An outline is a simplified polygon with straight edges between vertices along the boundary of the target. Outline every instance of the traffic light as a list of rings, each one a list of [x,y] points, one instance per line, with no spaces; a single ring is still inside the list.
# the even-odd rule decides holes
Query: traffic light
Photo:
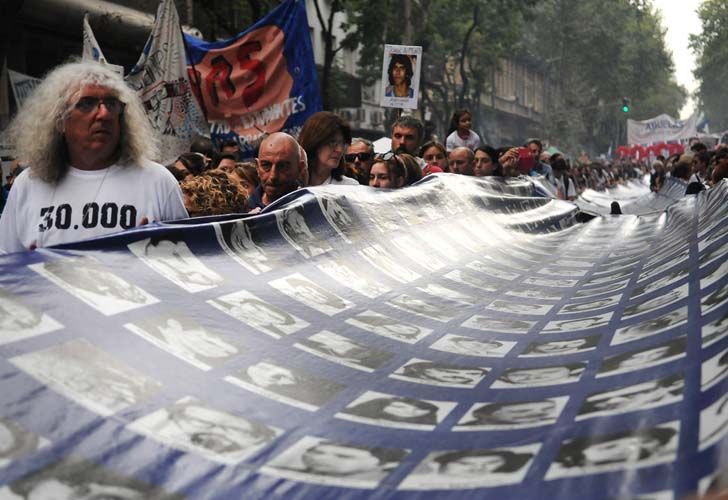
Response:
[[[631,110],[630,109],[629,99],[625,97],[623,97],[622,100],[622,112],[627,113]]]

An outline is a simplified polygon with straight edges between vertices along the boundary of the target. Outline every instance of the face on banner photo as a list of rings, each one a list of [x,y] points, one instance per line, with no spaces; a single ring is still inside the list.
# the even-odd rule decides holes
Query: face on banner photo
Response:
[[[411,109],[417,109],[422,52],[422,47],[414,46],[385,45],[382,73],[381,106],[388,107]]]

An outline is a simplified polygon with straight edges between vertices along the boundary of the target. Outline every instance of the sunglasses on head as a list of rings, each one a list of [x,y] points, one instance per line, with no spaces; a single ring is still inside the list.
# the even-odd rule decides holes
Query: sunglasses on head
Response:
[[[346,154],[345,157],[345,161],[349,163],[353,163],[354,162],[358,159],[363,162],[368,161],[372,158],[372,154],[368,152],[363,152],[361,153]]]

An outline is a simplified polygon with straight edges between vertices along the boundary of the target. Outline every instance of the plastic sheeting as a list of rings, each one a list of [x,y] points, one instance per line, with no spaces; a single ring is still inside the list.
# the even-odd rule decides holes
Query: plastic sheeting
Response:
[[[388,192],[350,186],[301,190],[257,216],[233,220],[150,228],[56,249],[0,257],[0,498],[317,498],[476,498],[632,498],[671,499],[708,488],[724,465],[728,363],[727,194],[726,183],[650,216],[606,216],[576,225],[574,204],[534,196],[529,180],[501,181],[441,174],[405,190]]]
[[[660,212],[684,197],[687,184],[679,179],[669,177],[665,179],[665,184],[659,192],[651,192],[648,184],[637,181],[631,180],[625,184],[620,184],[600,191],[587,189],[574,201],[581,211],[594,215],[609,215],[611,210],[611,204],[615,201],[619,203],[623,214],[643,215]]]

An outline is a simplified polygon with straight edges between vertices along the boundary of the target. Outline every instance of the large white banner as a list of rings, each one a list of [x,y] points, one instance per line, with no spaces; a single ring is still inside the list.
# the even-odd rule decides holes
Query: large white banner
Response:
[[[209,128],[193,94],[188,80],[184,46],[180,27],[178,14],[173,1],[163,0],[160,4],[154,26],[140,58],[125,80],[136,90],[146,109],[147,115],[160,138],[161,155],[160,162],[166,164],[173,163],[180,154],[188,151],[191,143],[196,135],[209,135]]]
[[[649,120],[639,121],[627,119],[627,132],[628,144],[633,145],[637,144],[646,145],[662,142],[685,140],[697,135],[697,123],[698,115],[694,114],[686,120],[682,120],[676,119],[666,114],[662,114]]]

